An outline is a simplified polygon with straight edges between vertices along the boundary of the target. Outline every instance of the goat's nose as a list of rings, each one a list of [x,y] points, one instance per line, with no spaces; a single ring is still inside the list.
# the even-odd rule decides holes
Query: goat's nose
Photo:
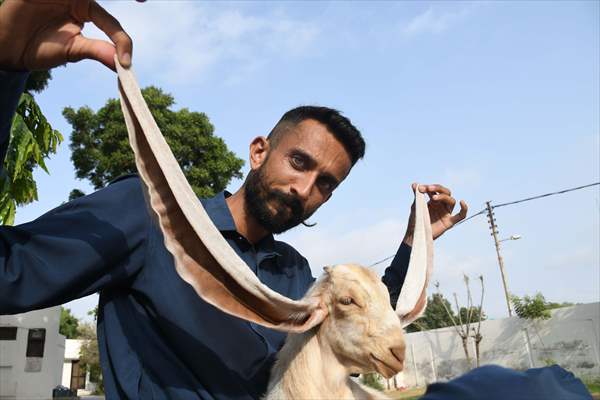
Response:
[[[400,345],[390,347],[390,350],[396,360],[400,363],[402,369],[404,365],[405,355],[405,344],[403,343]]]

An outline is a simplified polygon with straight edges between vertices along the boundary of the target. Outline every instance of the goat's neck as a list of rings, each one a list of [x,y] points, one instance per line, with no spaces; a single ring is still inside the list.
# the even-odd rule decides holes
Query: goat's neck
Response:
[[[319,328],[300,334],[289,334],[285,344],[278,354],[278,359],[272,372],[267,398],[286,398],[290,399],[301,398],[347,398],[352,397],[352,391],[349,385],[349,370],[341,364],[328,343],[319,333]]]

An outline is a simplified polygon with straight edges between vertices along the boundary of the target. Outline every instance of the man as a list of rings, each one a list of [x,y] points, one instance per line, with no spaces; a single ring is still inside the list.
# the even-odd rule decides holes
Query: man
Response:
[[[106,392],[109,398],[257,398],[264,393],[275,354],[282,345],[286,335],[226,315],[198,298],[193,289],[176,275],[171,255],[165,248],[161,232],[152,222],[144,203],[140,182],[137,177],[124,177],[106,188],[53,210],[31,223],[0,229],[0,313],[15,313],[59,304],[100,290],[98,335]],[[285,114],[268,137],[257,137],[250,145],[250,172],[242,188],[233,195],[221,194],[202,202],[210,217],[233,248],[263,282],[273,289],[294,299],[302,297],[314,279],[306,260],[289,245],[274,240],[273,236],[301,223],[325,203],[364,153],[365,145],[360,132],[337,111],[322,107],[300,107]],[[112,68],[115,49],[110,43],[83,38],[80,33],[81,23],[91,20],[111,37],[122,64],[130,65],[132,42],[115,19],[94,2],[69,0],[38,2],[9,0],[0,7],[0,69],[17,71],[47,68],[69,61],[92,58]],[[467,214],[465,203],[457,216],[450,215],[455,202],[448,190],[438,185],[427,187],[432,199],[434,235],[438,236]],[[2,156],[6,149],[10,117],[20,91],[14,87],[23,84],[27,72],[4,72],[3,84]],[[411,238],[409,232],[385,278],[393,297],[399,293],[408,262]]]
[[[270,367],[286,335],[226,315],[198,298],[194,290],[176,274],[171,254],[165,248],[161,232],[153,223],[146,209],[139,178],[131,176],[121,178],[102,190],[64,205],[27,224],[0,228],[0,314],[17,313],[58,304],[99,291],[98,339],[107,398],[174,399],[222,398],[248,399],[260,397],[265,391]],[[202,202],[208,214],[231,246],[265,284],[291,298],[300,298],[313,280],[306,260],[289,245],[274,240],[272,234],[284,231],[302,222],[326,202],[364,152],[364,140],[350,121],[334,110],[317,107],[302,107],[286,113],[267,138],[258,137],[250,145],[250,172],[242,188],[231,196],[223,193]],[[7,0],[0,8],[0,83],[0,155],[5,154],[12,115],[29,70],[51,67],[85,58],[95,59],[114,69],[113,57],[116,52],[122,65],[130,65],[132,44],[118,22],[97,4],[86,0]],[[451,215],[455,202],[448,190],[439,185],[429,185],[424,189],[429,195],[434,237],[439,236],[465,217],[467,208],[463,201],[458,215]],[[393,297],[398,294],[404,280],[412,238],[409,230],[384,279]],[[83,22],[91,21],[108,34],[114,44],[84,38],[80,33]]]

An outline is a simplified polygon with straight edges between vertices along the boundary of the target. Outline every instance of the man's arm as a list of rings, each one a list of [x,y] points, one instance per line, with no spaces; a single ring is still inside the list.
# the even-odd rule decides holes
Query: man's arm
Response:
[[[16,227],[0,226],[0,314],[13,314],[60,304],[95,292],[103,288],[119,285],[127,285],[143,266],[146,249],[147,235],[151,222],[145,205],[140,179],[130,176],[92,194],[67,203],[31,222]]]
[[[448,188],[438,184],[430,185],[419,185],[419,191],[429,196],[428,208],[431,222],[433,239],[436,239],[466,217],[468,209],[467,205],[462,199],[460,202],[460,210],[457,214],[452,215],[456,202]],[[395,307],[407,274],[411,251],[414,228],[414,203],[413,203],[405,236],[391,264],[385,271],[382,281],[388,288],[390,295],[391,305]],[[417,188],[417,184],[413,184],[412,189],[414,192]]]
[[[406,277],[411,251],[411,247],[403,241],[400,246],[389,267],[387,267],[382,278],[383,283],[387,286],[390,296],[391,306],[395,308],[398,298]]]

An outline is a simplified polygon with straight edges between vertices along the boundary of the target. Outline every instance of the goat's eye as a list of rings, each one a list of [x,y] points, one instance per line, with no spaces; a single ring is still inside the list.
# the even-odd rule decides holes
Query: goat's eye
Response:
[[[339,302],[344,305],[350,305],[354,302],[352,298],[350,297],[343,297],[339,299]]]

